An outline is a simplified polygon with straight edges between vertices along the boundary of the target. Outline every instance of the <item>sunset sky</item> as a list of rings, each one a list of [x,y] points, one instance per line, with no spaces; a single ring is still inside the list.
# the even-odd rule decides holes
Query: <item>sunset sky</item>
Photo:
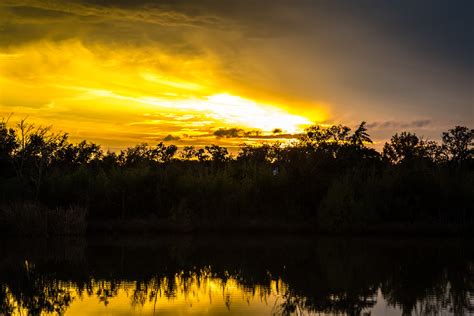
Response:
[[[293,137],[311,123],[327,124],[342,123],[353,127],[363,120],[367,121],[370,133],[379,145],[396,132],[408,130],[429,138],[439,139],[441,132],[456,125],[474,126],[473,70],[474,40],[474,1],[248,1],[244,0],[206,1],[83,0],[79,1],[1,0],[0,5],[0,117],[10,116],[12,124],[25,117],[32,123],[45,126],[52,125],[55,131],[68,132],[73,140],[87,139],[114,150],[144,142],[154,144],[163,140],[180,145],[217,143],[232,146],[243,142]],[[249,131],[260,131],[260,136],[249,139],[245,137],[216,138],[214,132],[222,129],[239,128]],[[282,134],[271,133],[274,128],[282,129]]]

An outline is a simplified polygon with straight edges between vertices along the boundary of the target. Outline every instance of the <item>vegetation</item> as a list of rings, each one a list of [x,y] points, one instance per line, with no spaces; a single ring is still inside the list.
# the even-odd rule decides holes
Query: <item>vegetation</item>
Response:
[[[372,231],[392,229],[445,228],[472,227],[474,222],[474,130],[459,126],[443,133],[441,145],[408,132],[395,134],[380,153],[366,145],[372,142],[363,121],[353,133],[349,127],[340,125],[328,127],[312,126],[296,141],[288,145],[280,144],[242,145],[236,156],[230,156],[226,148],[215,145],[198,148],[188,146],[179,151],[177,146],[160,143],[155,146],[140,144],[117,153],[103,151],[99,145],[84,141],[77,144],[69,143],[67,134],[54,134],[48,128],[36,127],[22,120],[14,129],[4,121],[0,125],[0,230],[5,232],[30,233],[78,233],[84,230],[85,222],[92,223],[131,222],[139,220],[157,230],[168,228],[188,230],[199,229],[304,229],[316,231]],[[38,223],[35,229],[13,229],[11,225],[28,223]],[[68,229],[60,228],[53,224],[52,218],[59,219]]]

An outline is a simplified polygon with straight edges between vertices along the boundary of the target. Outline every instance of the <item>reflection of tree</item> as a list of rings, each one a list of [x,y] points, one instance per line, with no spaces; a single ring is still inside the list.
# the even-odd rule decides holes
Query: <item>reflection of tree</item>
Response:
[[[301,316],[304,312],[325,313],[347,315],[361,315],[362,310],[373,307],[376,302],[375,296],[360,296],[338,295],[333,295],[325,297],[316,298],[307,297],[293,293],[293,291],[285,291],[281,296],[282,302],[275,306],[274,310],[276,314],[289,315],[296,314]]]
[[[404,314],[437,314],[448,311],[456,315],[474,313],[471,299],[474,286],[472,255],[466,255],[465,248],[456,246],[439,246],[434,242],[423,244],[380,242],[374,244],[362,239],[326,239],[322,238],[306,244],[288,243],[274,247],[270,242],[256,245],[205,242],[201,248],[197,242],[191,247],[174,242],[171,248],[164,247],[152,253],[147,247],[145,252],[119,251],[123,246],[117,247],[117,257],[112,247],[106,247],[109,251],[105,257],[103,248],[98,247],[95,254],[92,250],[87,251],[89,262],[71,268],[72,262],[50,257],[48,262],[21,265],[0,259],[0,314],[8,314],[18,309],[33,315],[44,313],[63,314],[76,297],[89,296],[97,299],[106,306],[115,303],[110,299],[126,293],[132,307],[155,306],[164,302],[182,299],[192,307],[196,301],[206,301],[234,311],[239,304],[236,299],[249,304],[266,304],[271,308],[277,298],[272,312],[284,315],[316,313],[359,315],[373,307],[379,291],[389,304],[401,309]],[[120,259],[123,253],[126,258],[117,270],[110,263]],[[152,263],[147,267],[144,262]]]
[[[202,290],[211,281],[216,283],[221,290],[222,299],[226,308],[231,311],[233,291],[238,291],[242,293],[242,299],[250,304],[257,294],[261,296],[260,301],[266,302],[267,298],[273,296],[278,298],[272,310],[274,314],[283,315],[302,315],[306,313],[328,313],[338,315],[360,315],[365,310],[374,306],[376,302],[376,288],[368,292],[373,294],[358,293],[330,292],[316,296],[292,288],[281,281],[276,282],[280,285],[272,290],[270,284],[262,285],[256,284],[252,287],[241,285],[232,275],[226,282],[214,276],[196,274],[191,277],[182,278],[178,273],[171,283],[169,278],[164,277],[145,280],[134,283],[119,281],[91,281],[88,286],[92,290],[85,293],[89,296],[95,296],[106,306],[110,303],[110,299],[116,296],[122,291],[128,291],[132,285],[131,306],[143,306],[148,303],[154,304],[155,309],[158,298],[164,298],[171,300],[176,297],[195,295],[200,291],[211,293],[208,289]],[[425,284],[415,287],[416,279],[411,283],[404,278],[387,280],[383,285],[384,296],[389,305],[400,306],[404,315],[425,315],[438,314],[443,310],[447,309],[457,315],[463,315],[473,311],[469,298],[471,294],[465,289],[460,292],[458,288],[452,285],[445,274],[441,279],[435,280],[431,286]],[[26,277],[15,287],[8,287],[4,286],[0,288],[0,314],[9,315],[17,308],[27,311],[29,315],[39,315],[43,313],[52,313],[63,314],[74,299],[73,292],[79,292],[82,285],[73,283],[63,283],[45,278],[29,270]],[[227,282],[234,282],[239,286],[230,290],[226,286]]]
[[[468,314],[474,314],[474,301],[471,299],[474,295],[474,263],[471,262],[466,264],[461,264],[454,269],[450,269],[446,271],[446,277],[450,286],[448,291],[450,300],[447,305],[452,307],[452,312],[456,315],[464,315],[466,310]]]
[[[472,263],[438,271],[429,270],[428,260],[417,263],[418,267],[410,267],[392,276],[382,286],[382,290],[385,298],[390,305],[394,306],[398,306],[402,309],[403,315],[439,315],[444,308],[456,315],[470,314],[474,311],[474,307],[470,299],[474,287]]]
[[[255,284],[251,287],[244,285],[239,282],[237,277],[230,274],[226,271],[220,276],[214,275],[208,267],[196,271],[180,272],[170,276],[154,277],[147,280],[141,280],[135,283],[131,299],[131,306],[143,306],[148,302],[152,303],[156,309],[156,303],[159,298],[165,298],[169,301],[179,297],[184,297],[186,301],[195,299],[199,300],[208,296],[211,303],[213,288],[219,288],[226,308],[230,310],[232,304],[231,300],[235,284],[239,292],[242,292],[244,299],[248,301],[255,296],[257,287],[259,295],[270,295],[269,288],[264,286],[259,286]],[[232,289],[229,289],[229,283]],[[209,286],[212,282],[213,286]]]
[[[101,281],[97,282],[95,292],[96,297],[98,297],[100,302],[102,302],[106,307],[109,303],[109,299],[114,297],[117,296],[120,285],[120,282],[118,282],[114,280],[110,281]]]
[[[72,288],[69,284],[54,280],[49,280],[39,273],[37,273],[34,266],[30,265],[26,261],[23,271],[18,280],[9,287],[10,292],[12,299],[16,302],[15,304],[18,308],[26,310],[29,315],[40,315],[43,313],[55,313],[62,315],[73,301]]]
[[[282,302],[277,305],[276,304],[273,308],[273,314],[290,315],[296,313],[300,315],[304,309],[305,302],[304,301],[302,297],[291,295],[289,291],[288,291],[282,295]]]
[[[1,284],[0,287],[0,315],[10,315],[12,314],[14,310],[16,305],[9,292],[7,287],[3,284]]]

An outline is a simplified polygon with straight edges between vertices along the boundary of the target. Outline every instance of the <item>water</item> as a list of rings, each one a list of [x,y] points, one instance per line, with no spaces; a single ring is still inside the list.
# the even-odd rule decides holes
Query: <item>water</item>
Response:
[[[348,238],[277,236],[206,236],[107,237],[82,239],[16,240],[0,240],[0,315],[46,315],[53,314],[76,315],[403,315],[474,315],[474,249],[471,241],[455,239],[428,239]]]

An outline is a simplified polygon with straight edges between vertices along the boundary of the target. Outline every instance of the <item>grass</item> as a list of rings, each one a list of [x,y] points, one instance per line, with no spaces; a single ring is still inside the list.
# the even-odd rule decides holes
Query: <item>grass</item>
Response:
[[[51,209],[40,205],[36,203],[13,203],[0,206],[0,229],[4,234],[22,236],[38,236],[61,235],[81,235],[85,233],[87,228],[86,219],[87,210],[83,207],[77,206],[71,206],[66,208],[58,207]]]

